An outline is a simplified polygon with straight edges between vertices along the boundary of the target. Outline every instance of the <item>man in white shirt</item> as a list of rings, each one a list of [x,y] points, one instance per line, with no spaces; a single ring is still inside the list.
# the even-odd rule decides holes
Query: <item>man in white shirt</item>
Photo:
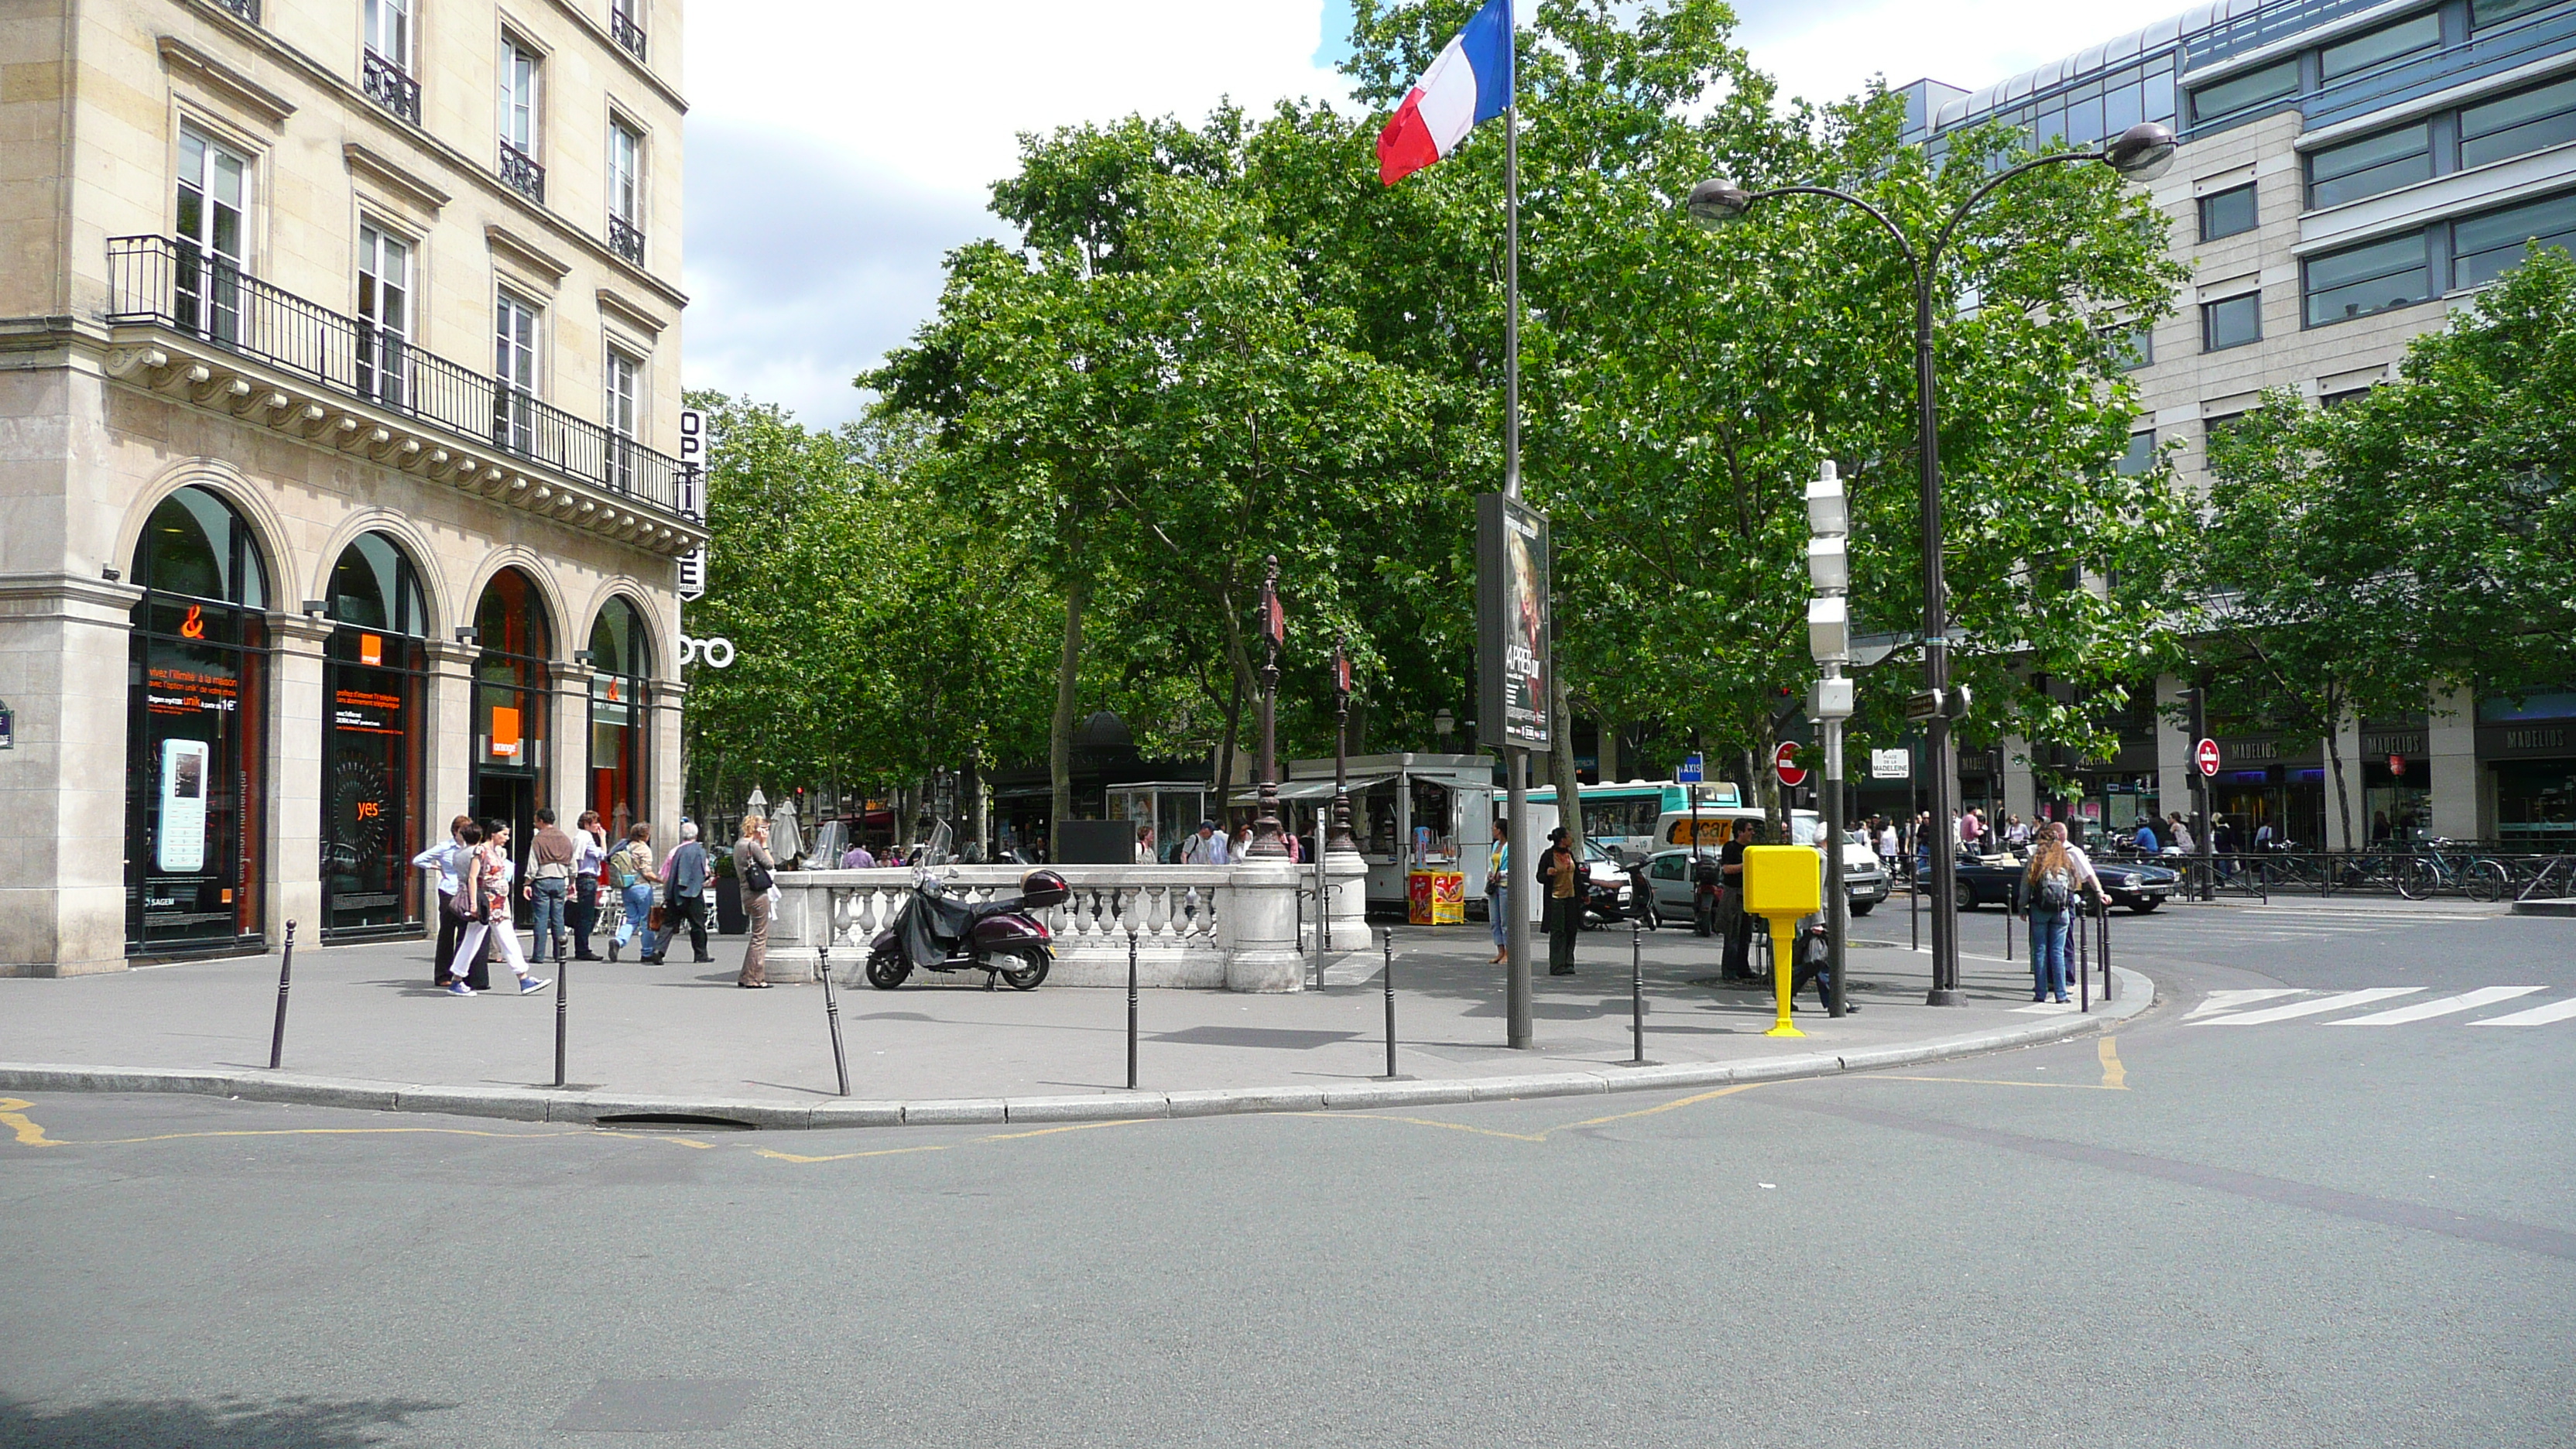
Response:
[[[1189,865],[1224,865],[1230,862],[1230,843],[1227,837],[1217,831],[1214,820],[1203,820],[1199,829],[1184,846],[1182,863]]]

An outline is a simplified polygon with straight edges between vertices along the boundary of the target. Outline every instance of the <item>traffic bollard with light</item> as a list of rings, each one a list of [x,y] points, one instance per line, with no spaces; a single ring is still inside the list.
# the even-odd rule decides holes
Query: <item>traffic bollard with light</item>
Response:
[[[1750,846],[1744,853],[1741,876],[1745,910],[1768,921],[1778,1021],[1765,1035],[1787,1037],[1805,1036],[1791,1022],[1796,925],[1800,918],[1818,913],[1822,905],[1822,855],[1815,847],[1793,846]]]
[[[557,996],[555,1007],[555,1074],[554,1087],[560,1089],[567,1087],[568,992],[569,964],[557,959],[558,973],[556,980]]]
[[[1387,1071],[1383,1080],[1399,1080],[1396,1061],[1396,1007],[1392,971],[1394,935],[1390,927],[1384,934],[1384,960],[1383,973],[1386,1059]]]
[[[1632,1064],[1643,1065],[1646,1061],[1643,1042],[1642,941],[1643,923],[1632,921],[1632,1037],[1633,1045]]]
[[[1139,1073],[1138,1049],[1139,999],[1138,937],[1134,929],[1129,929],[1128,938],[1127,1088],[1132,1091],[1138,1089]]]

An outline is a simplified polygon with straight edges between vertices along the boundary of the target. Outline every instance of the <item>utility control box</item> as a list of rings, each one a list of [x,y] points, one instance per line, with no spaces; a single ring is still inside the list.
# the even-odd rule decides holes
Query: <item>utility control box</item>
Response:
[[[1791,917],[1817,914],[1822,906],[1822,855],[1815,848],[1804,846],[1750,846],[1744,854],[1742,876],[1743,910],[1760,917]]]

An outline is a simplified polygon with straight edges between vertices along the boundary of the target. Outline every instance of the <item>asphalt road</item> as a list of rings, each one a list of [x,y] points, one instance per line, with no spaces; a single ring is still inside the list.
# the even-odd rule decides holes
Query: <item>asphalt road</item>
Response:
[[[2118,921],[2120,959],[2159,976],[2165,1001],[2119,1033],[1922,1069],[1671,1096],[1624,1095],[1394,1113],[1201,1119],[1063,1128],[781,1134],[599,1131],[168,1098],[52,1096],[0,1110],[0,1298],[11,1326],[0,1372],[0,1445],[298,1449],[351,1445],[1714,1445],[2563,1446],[2576,1442],[2576,1019],[2479,1026],[2576,998],[2576,923],[2416,913],[2390,903],[2375,911],[2221,908]],[[2341,1022],[2519,985],[2544,989],[2384,1025]],[[2000,948],[1998,915],[1969,921],[1970,950]],[[1902,940],[1902,914],[1869,925]]]

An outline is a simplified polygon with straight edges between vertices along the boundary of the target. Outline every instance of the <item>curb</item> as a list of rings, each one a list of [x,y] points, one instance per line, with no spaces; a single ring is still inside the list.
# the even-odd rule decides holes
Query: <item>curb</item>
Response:
[[[1342,1111],[1747,1084],[1925,1063],[2063,1039],[2126,1021],[2153,1004],[2156,987],[2149,977],[2121,966],[2119,999],[2085,1015],[2061,1016],[1926,1042],[1739,1062],[1620,1067],[1447,1081],[1353,1082],[1348,1084],[967,1099],[778,1101],[601,1093],[559,1094],[547,1088],[469,1088],[251,1071],[204,1071],[0,1062],[0,1091],[187,1094],[370,1111],[430,1113],[524,1121],[615,1125],[618,1118],[701,1119],[705,1125],[787,1129],[1084,1122],[1276,1112]]]
[[[2515,915],[2557,917],[2576,917],[2576,899],[2552,899],[2548,900],[2517,901],[2512,904],[2511,913]]]

